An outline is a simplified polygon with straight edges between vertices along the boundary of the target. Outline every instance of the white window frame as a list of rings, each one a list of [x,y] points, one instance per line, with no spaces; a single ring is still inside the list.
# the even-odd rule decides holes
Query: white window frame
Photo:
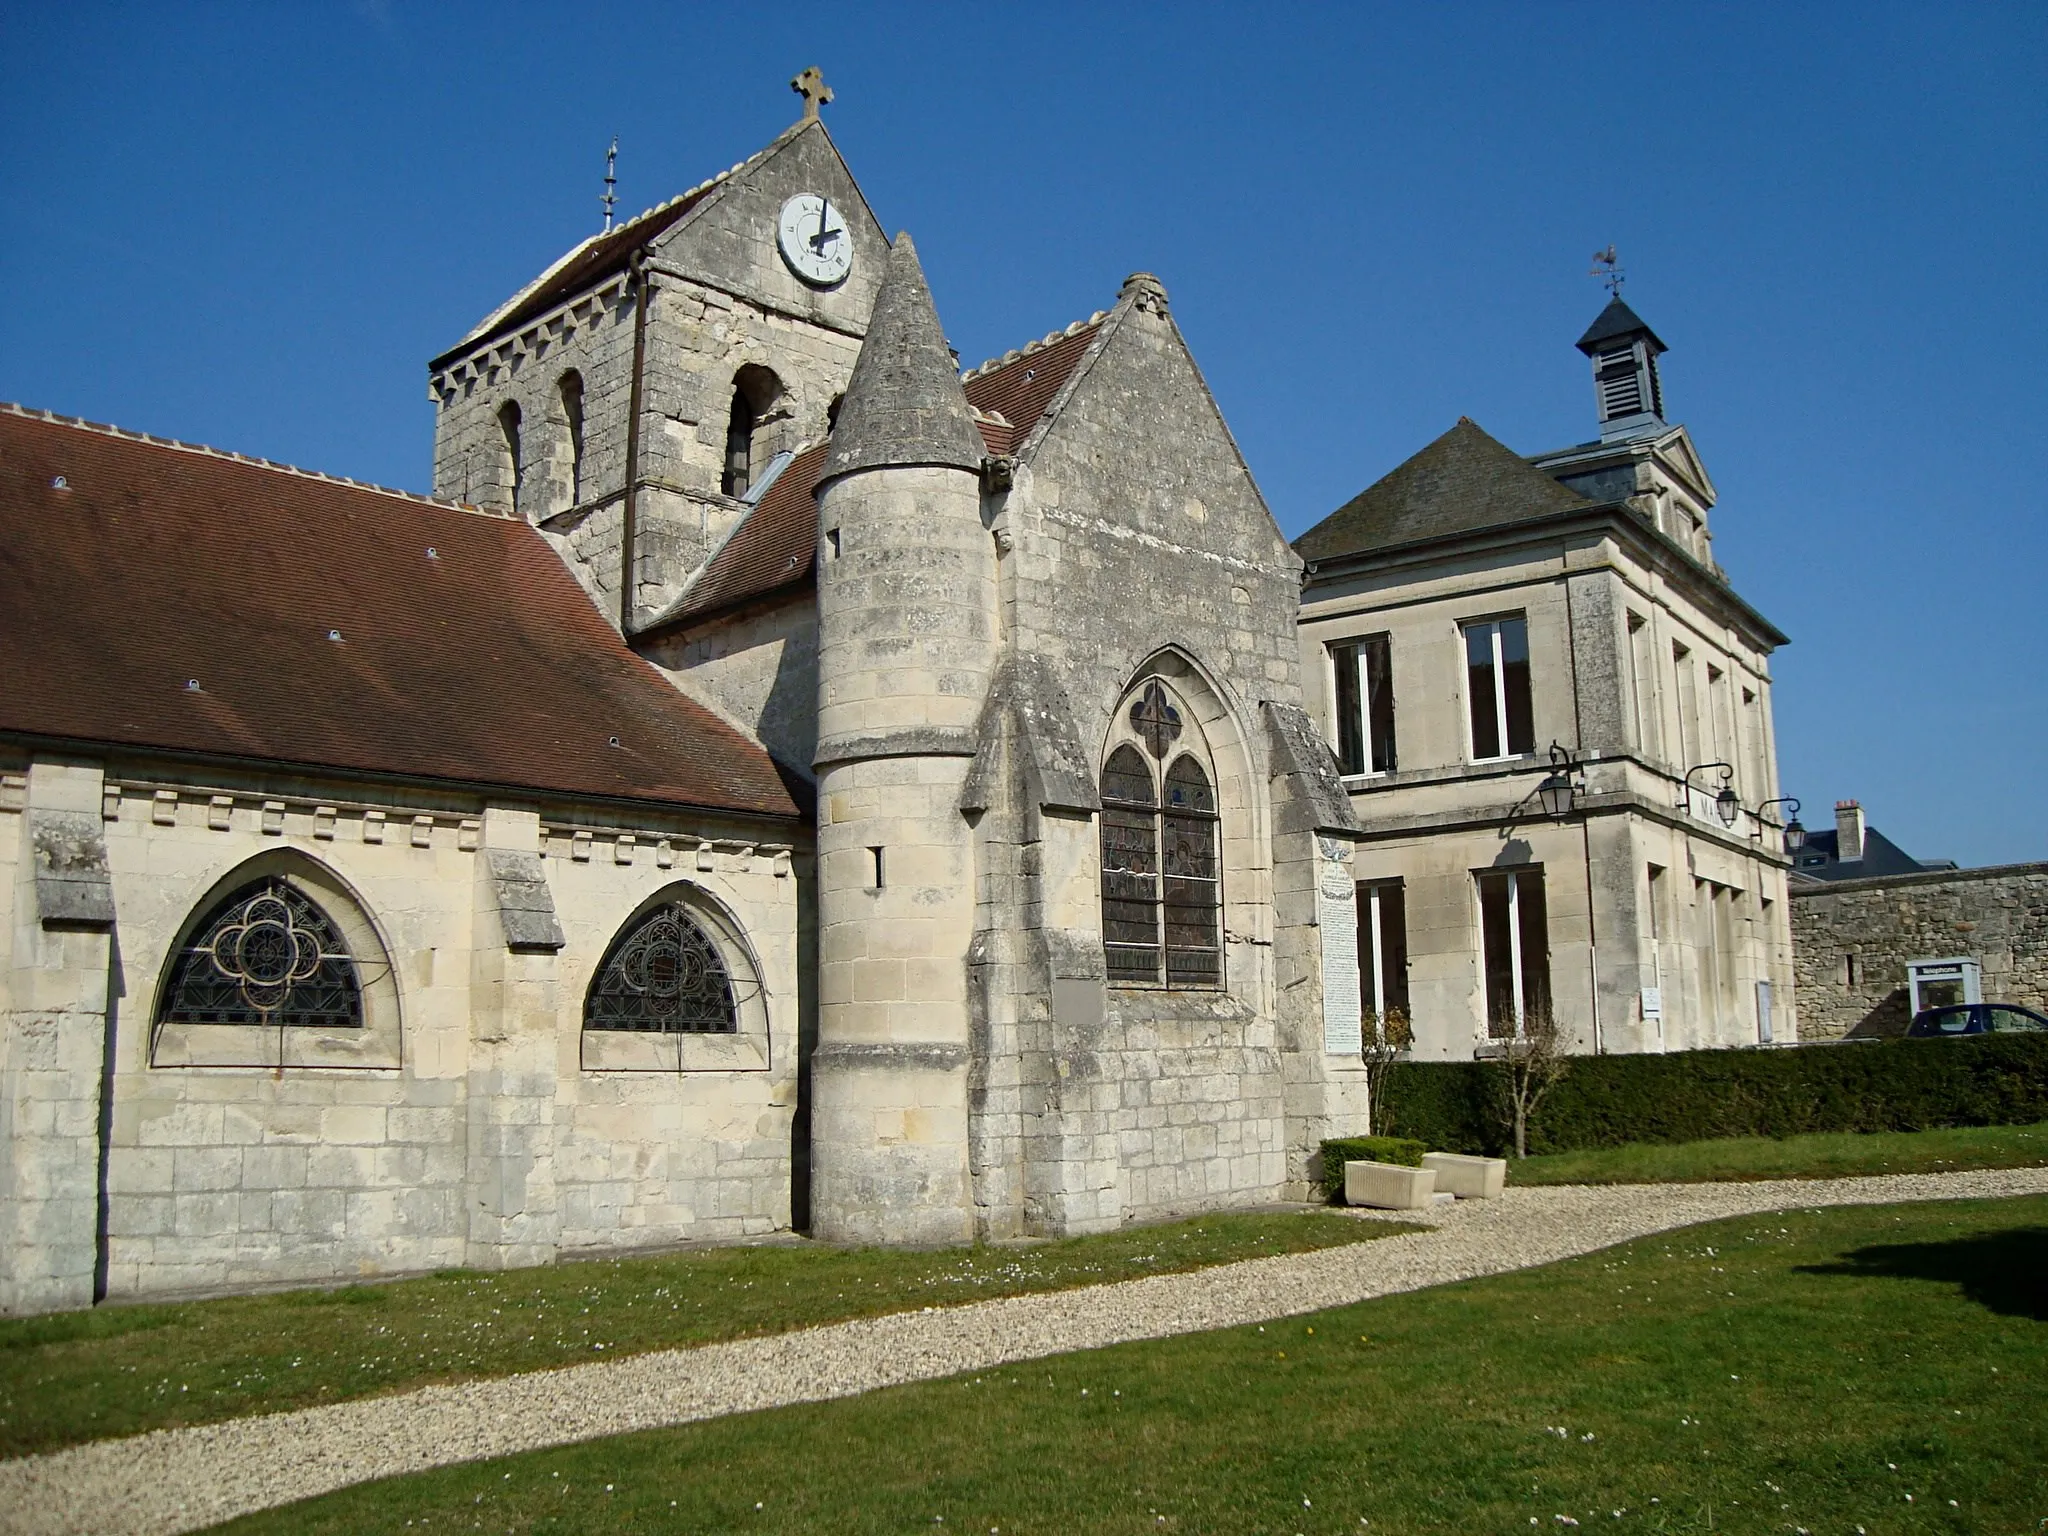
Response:
[[[1332,749],[1340,758],[1343,726],[1338,668],[1340,664],[1337,651],[1348,646],[1353,652],[1358,717],[1354,724],[1359,734],[1365,768],[1357,772],[1342,771],[1341,778],[1346,785],[1386,777],[1389,770],[1372,767],[1371,691],[1366,640],[1383,631],[1375,630],[1365,633],[1335,638],[1326,642],[1324,647],[1326,678],[1333,731],[1330,743]],[[1391,637],[1388,646],[1391,667]]]
[[[1502,624],[1516,620],[1524,624],[1527,645],[1527,613],[1508,613],[1493,618],[1462,621],[1458,624],[1459,666],[1464,679],[1467,706],[1465,713],[1468,742],[1468,761],[1475,763],[1497,763],[1528,757],[1530,753],[1510,750],[1505,687],[1505,669],[1502,639]],[[1503,750],[1497,755],[1486,757],[1478,755],[1472,732],[1472,715],[1469,696],[1470,682],[1467,636],[1470,631],[1484,628],[1489,634],[1493,675],[1494,712],[1497,738]],[[1533,713],[1534,673],[1532,649],[1531,660],[1531,707]]]
[[[1540,883],[1545,873],[1539,866],[1526,869],[1512,869],[1496,872],[1506,875],[1508,944],[1514,1017],[1514,1039],[1526,1039],[1526,980],[1520,909],[1520,883],[1524,876],[1533,875]],[[1491,1025],[1490,1004],[1484,994],[1486,963],[1484,931],[1483,892],[1476,878],[1473,884],[1474,899],[1480,903],[1480,938],[1479,955],[1482,983],[1482,1023]],[[1548,928],[1548,894],[1547,890],[1544,910],[1546,932]],[[1494,872],[1475,871],[1475,875]]]

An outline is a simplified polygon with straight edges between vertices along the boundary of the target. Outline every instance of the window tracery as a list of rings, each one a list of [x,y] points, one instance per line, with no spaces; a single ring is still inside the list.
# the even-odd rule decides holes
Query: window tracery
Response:
[[[207,915],[173,967],[158,1014],[158,1024],[227,1024],[360,1029],[363,1023],[362,988],[356,962],[332,919],[305,893],[280,876],[270,876],[236,889]]]
[[[614,943],[593,980],[586,999],[585,1029],[661,1033],[732,1033],[738,1030],[738,1012],[732,978],[718,948],[681,901],[668,901],[644,913]]]
[[[1220,828],[1217,798],[1210,774],[1192,752],[1182,751],[1160,777],[1137,747],[1127,742],[1114,748],[1103,767],[1101,783],[1101,898],[1107,977],[1112,982],[1214,987],[1222,982]],[[1130,727],[1155,759],[1163,762],[1184,730],[1180,714],[1157,679],[1148,683],[1126,714]]]

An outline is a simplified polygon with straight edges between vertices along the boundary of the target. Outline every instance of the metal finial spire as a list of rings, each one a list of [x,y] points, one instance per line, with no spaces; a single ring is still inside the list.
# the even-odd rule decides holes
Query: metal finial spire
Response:
[[[1603,250],[1594,252],[1593,259],[1594,264],[1588,273],[1600,280],[1612,297],[1618,298],[1625,279],[1624,270],[1619,266],[1616,246],[1611,244]]]
[[[600,200],[604,210],[604,231],[609,232],[613,227],[616,198],[616,162],[618,150],[618,141],[615,135],[607,152],[607,171],[605,180],[605,191]]]

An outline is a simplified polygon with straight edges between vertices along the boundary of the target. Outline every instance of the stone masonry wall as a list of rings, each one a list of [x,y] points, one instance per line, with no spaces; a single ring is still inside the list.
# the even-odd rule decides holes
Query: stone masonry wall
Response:
[[[426,795],[403,803],[372,787],[282,775],[194,784],[165,763],[111,764],[90,815],[104,830],[115,915],[110,987],[106,933],[37,933],[12,880],[0,909],[9,943],[0,960],[7,1188],[0,1191],[11,1268],[64,1280],[6,1289],[0,1310],[31,1311],[90,1302],[96,1263],[107,1296],[132,1297],[468,1265],[538,1263],[561,1253],[746,1236],[789,1227],[801,978],[796,935],[810,858],[762,825],[656,815],[634,828]],[[366,1006],[362,1030],[292,1031],[283,1067],[249,1052],[274,1032],[221,1025],[152,1026],[174,950],[198,912],[250,873],[276,871],[312,890],[357,957]],[[705,914],[741,983],[739,1034],[657,1038],[583,1031],[582,1010],[592,976],[623,925],[652,902],[681,896]],[[507,952],[483,850],[514,846],[544,872],[565,943],[558,952]],[[0,870],[14,872],[27,816],[20,791],[0,792]],[[86,1214],[57,1224],[17,1197],[22,1187],[75,1193]],[[93,1170],[100,1155],[102,1053],[113,1074],[105,1106],[104,1237],[95,1255]],[[59,1131],[85,1148],[61,1180],[20,1154],[55,1149]],[[98,946],[81,967],[55,961]]]
[[[721,492],[729,417],[740,370],[767,370],[776,383],[757,420],[753,466],[757,474],[777,452],[823,438],[832,404],[846,386],[889,247],[827,136],[816,127],[792,133],[734,173],[682,221],[649,243],[643,263],[647,297],[641,372],[641,415],[636,464],[635,615],[643,620],[667,606],[744,512],[744,504]],[[449,361],[430,381],[436,407],[435,494],[510,510],[515,500],[499,413],[509,401],[520,407],[521,457],[516,508],[545,532],[602,612],[617,621],[637,302],[632,275],[620,271],[553,311]],[[822,193],[845,212],[857,255],[849,278],[830,290],[811,290],[792,275],[776,253],[776,219],[783,202],[797,192]],[[573,370],[582,379],[584,421],[581,472],[575,476],[560,383]]]
[[[1849,1033],[1895,1032],[1909,1022],[1908,962],[1968,955],[1981,962],[1984,1000],[2015,1003],[2048,1013],[2048,862],[1793,886],[1790,903],[1801,1039],[1838,1039]],[[1850,985],[1845,957],[1855,957],[1855,982]]]
[[[1221,821],[1225,989],[1163,989],[1104,984],[1093,826],[1081,881],[1046,879],[1041,908],[986,911],[979,921],[993,937],[1012,925],[1043,936],[996,984],[1048,989],[1053,999],[1047,1078],[989,1085],[986,1114],[1024,1114],[1033,1223],[1061,1204],[1069,1228],[1280,1197],[1288,1184],[1291,1125],[1284,1054],[1276,1023],[1273,805],[1260,702],[1300,703],[1300,660],[1294,626],[1299,564],[1265,509],[1152,278],[1134,277],[1042,439],[1024,449],[1013,488],[994,511],[1008,643],[1042,663],[1096,770],[1142,676],[1156,670],[1182,711],[1187,738],[1214,768]],[[989,998],[986,1007],[1028,1026],[1044,1002]],[[1297,989],[1304,1014],[1319,1018],[1320,977],[1311,970]]]

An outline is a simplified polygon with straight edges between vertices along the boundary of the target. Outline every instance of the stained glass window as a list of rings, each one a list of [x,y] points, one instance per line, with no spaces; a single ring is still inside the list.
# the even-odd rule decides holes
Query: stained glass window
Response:
[[[1136,749],[1126,744],[1111,754],[1102,776],[1102,907],[1107,973],[1111,982],[1165,982],[1170,985],[1213,985],[1221,982],[1219,831],[1215,795],[1210,779],[1196,759],[1183,753],[1165,774],[1163,798],[1152,769]],[[1154,685],[1140,702],[1155,725],[1171,714],[1178,734],[1178,716]]]
[[[1160,962],[1159,909],[1160,905],[1157,801],[1151,771],[1136,750],[1126,744],[1112,754],[1104,770],[1102,788],[1104,806],[1101,823],[1103,924],[1108,975],[1111,980],[1157,980]]]
[[[734,991],[725,962],[705,932],[682,904],[670,901],[643,914],[614,944],[592,982],[585,1005],[586,1029],[676,1033],[731,1033],[739,1028]]]
[[[1215,796],[1207,776],[1193,757],[1184,754],[1168,769],[1162,828],[1166,980],[1172,983],[1212,984],[1221,980],[1221,954],[1219,938],[1220,874]]]
[[[281,877],[271,876],[239,888],[208,913],[172,968],[158,1022],[356,1028],[363,1026],[361,987],[356,964],[333,921],[306,893]]]

